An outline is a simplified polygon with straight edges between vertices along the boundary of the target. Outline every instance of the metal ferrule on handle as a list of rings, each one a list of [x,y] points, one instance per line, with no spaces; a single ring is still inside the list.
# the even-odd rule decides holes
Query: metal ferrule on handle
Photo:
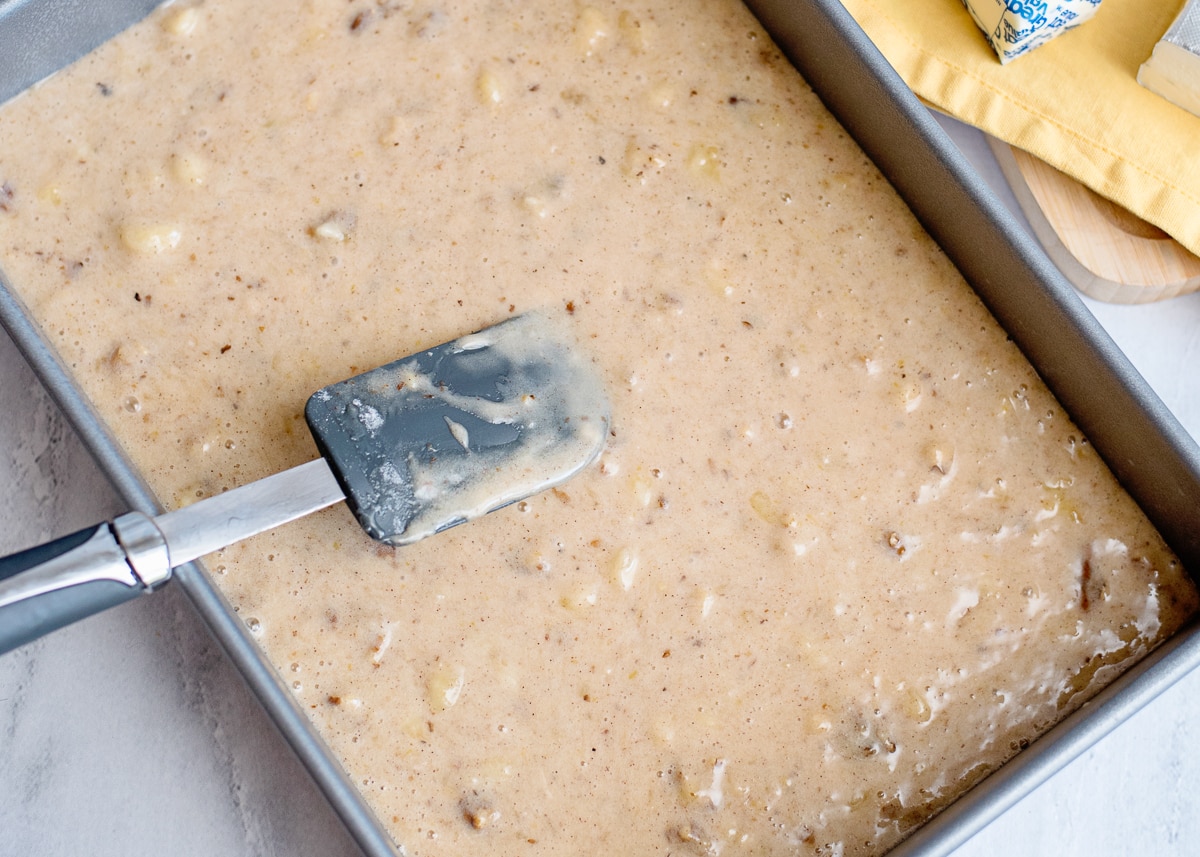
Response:
[[[112,521],[0,559],[0,652],[5,652],[73,622],[151,591],[170,577],[171,565],[166,541],[151,517],[133,511]]]

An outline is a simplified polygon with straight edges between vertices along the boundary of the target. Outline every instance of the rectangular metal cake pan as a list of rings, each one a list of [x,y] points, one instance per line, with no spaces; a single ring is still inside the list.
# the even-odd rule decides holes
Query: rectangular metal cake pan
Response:
[[[1026,355],[1066,409],[1194,575],[1200,567],[1200,450],[1078,299],[1072,288],[990,191],[837,0],[748,0],[748,4],[820,97],[892,183]],[[1200,629],[1195,622],[892,851],[898,857],[945,854],[1200,663]],[[365,852],[374,857],[397,853],[390,840],[231,609],[197,566],[178,570],[175,585],[182,587]],[[65,0],[0,0],[0,102],[7,99],[145,15],[158,0],[113,0],[102,4]],[[136,509],[155,511],[153,497],[78,389],[12,290],[0,277],[0,319],[125,500]]]

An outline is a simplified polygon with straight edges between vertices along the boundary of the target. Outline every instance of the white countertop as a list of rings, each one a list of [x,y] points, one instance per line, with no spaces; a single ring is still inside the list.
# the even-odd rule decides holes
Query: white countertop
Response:
[[[131,855],[341,857],[359,853],[181,595],[166,589],[0,657],[0,857],[127,857]],[[1200,674],[1193,674],[1174,686],[958,850],[959,857],[1005,854],[1104,857],[1137,853],[1171,857],[1195,854],[1200,837],[1200,752]],[[0,554],[75,530],[121,510],[112,492],[5,334],[0,334]],[[1200,439],[1200,373],[1193,366],[1200,354],[1200,294],[1146,306],[1087,304],[1191,435]],[[955,139],[991,182],[1002,183],[989,152],[976,132],[949,123]]]

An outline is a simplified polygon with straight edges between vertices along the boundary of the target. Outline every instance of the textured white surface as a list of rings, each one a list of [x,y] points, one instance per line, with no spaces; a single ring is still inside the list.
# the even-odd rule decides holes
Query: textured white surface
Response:
[[[181,857],[350,857],[358,852],[182,597],[168,588],[153,597],[136,601],[0,658],[0,855],[120,857],[147,854]],[[1200,752],[1200,673],[1177,684],[958,850],[958,857],[1005,854],[1104,857],[1134,853],[1174,857],[1194,854],[1200,838]],[[83,527],[117,510],[116,499],[7,337],[0,335],[0,553]],[[1192,369],[1200,355],[1200,294],[1136,308],[1088,304],[1191,434],[1200,438],[1200,373]],[[954,138],[990,181],[1001,182],[979,134],[948,121]]]
[[[360,854],[183,596],[169,586],[152,597],[139,599],[0,657],[0,857],[126,857],[151,854],[178,857],[349,857]],[[0,331],[0,486],[0,555],[87,526],[121,510],[112,491],[7,336]]]

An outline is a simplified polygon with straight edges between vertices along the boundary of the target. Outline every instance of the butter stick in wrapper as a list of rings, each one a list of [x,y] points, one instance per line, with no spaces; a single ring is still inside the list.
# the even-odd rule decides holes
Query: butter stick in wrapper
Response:
[[[961,0],[987,38],[1002,63],[1006,63],[1048,41],[1061,33],[1082,23],[1094,15],[1102,0]]]
[[[1143,86],[1178,106],[1200,116],[1200,0],[1188,0],[1166,33],[1156,45],[1150,57],[1139,69],[1137,80]]]

